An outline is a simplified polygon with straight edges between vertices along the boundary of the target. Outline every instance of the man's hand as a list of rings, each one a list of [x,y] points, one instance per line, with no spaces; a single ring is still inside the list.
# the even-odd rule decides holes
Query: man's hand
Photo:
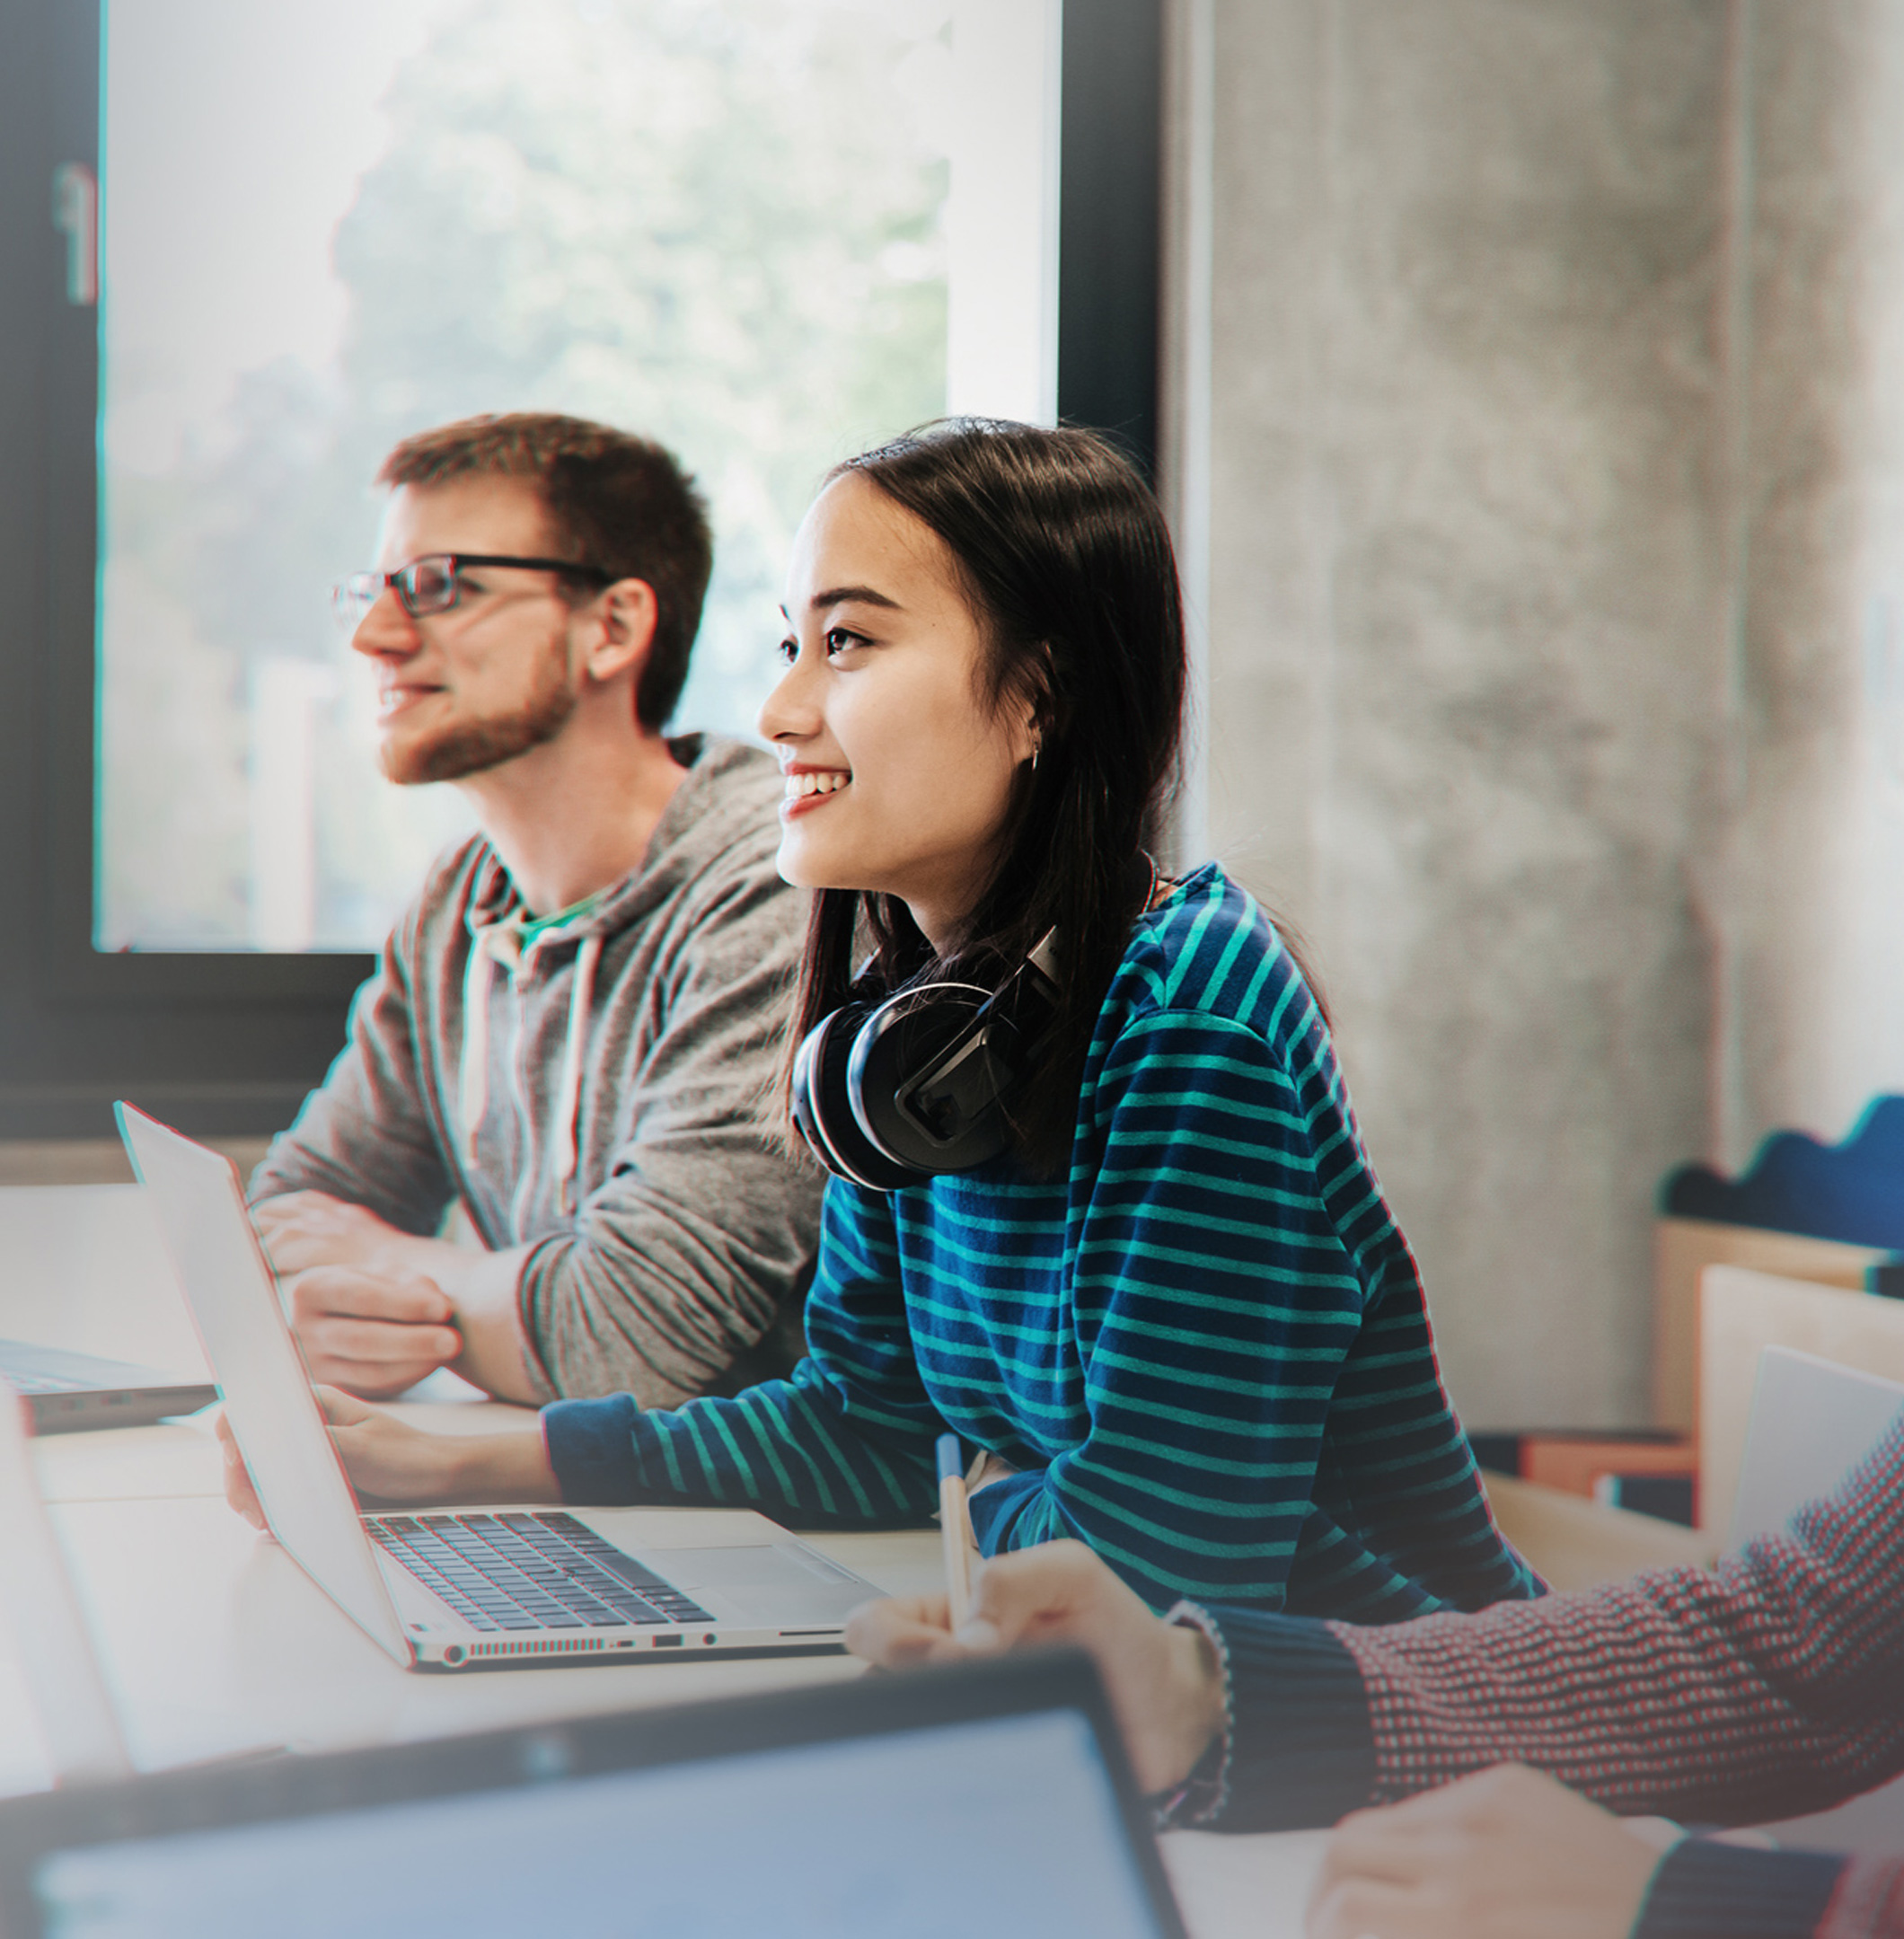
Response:
[[[1395,1806],[1351,1814],[1330,1838],[1308,1911],[1308,1939],[1627,1939],[1661,1855],[1658,1843],[1633,1834],[1616,1818],[1549,1778],[1521,1767],[1502,1766]]]
[[[401,1393],[462,1353],[463,1344],[451,1300],[433,1281],[406,1271],[389,1273],[342,1266],[315,1266],[286,1282],[291,1319],[313,1379],[366,1398],[387,1398]]]
[[[561,1496],[538,1429],[533,1427],[484,1436],[428,1432],[410,1426],[331,1387],[314,1389],[335,1449],[358,1495],[399,1503],[478,1501],[498,1503],[559,1502]],[[225,1491],[229,1505],[259,1530],[266,1527],[263,1510],[226,1418],[222,1414],[216,1424],[225,1459]]]
[[[419,1264],[410,1249],[428,1243],[398,1230],[362,1206],[315,1191],[300,1191],[266,1200],[253,1209],[253,1221],[273,1266],[280,1275],[292,1275],[317,1266],[352,1266],[373,1272],[385,1272]]]
[[[978,1571],[971,1618],[954,1635],[943,1595],[864,1604],[848,1618],[847,1643],[857,1654],[886,1667],[966,1660],[1016,1647],[1066,1643],[1088,1649],[1097,1660],[1111,1695],[1140,1783],[1147,1792],[1161,1792],[1183,1781],[1222,1726],[1225,1697],[1219,1668],[1207,1641],[1196,1630],[1164,1624],[1086,1545],[1065,1540],[990,1559]]]
[[[360,1206],[313,1190],[282,1194],[252,1207],[252,1216],[269,1257],[285,1284],[291,1316],[313,1377],[371,1399],[393,1397],[444,1364],[499,1398],[528,1403],[541,1397],[531,1375],[516,1292],[527,1246],[498,1253],[402,1232]]]

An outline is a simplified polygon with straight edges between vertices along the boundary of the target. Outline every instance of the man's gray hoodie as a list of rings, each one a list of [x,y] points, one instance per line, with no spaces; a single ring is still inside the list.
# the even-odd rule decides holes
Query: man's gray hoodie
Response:
[[[643,865],[576,921],[523,938],[518,892],[488,841],[477,836],[439,860],[354,1003],[347,1048],[251,1178],[252,1201],[311,1188],[357,1203],[409,1233],[433,1234],[458,1196],[492,1250],[533,1244],[517,1285],[533,1376],[545,1399],[630,1390],[644,1406],[662,1406],[784,1366],[816,1242],[821,1178],[784,1150],[771,1126],[772,1098],[807,904],[775,870],[780,781],[771,759],[741,744],[694,737],[674,745],[689,771],[662,815]]]

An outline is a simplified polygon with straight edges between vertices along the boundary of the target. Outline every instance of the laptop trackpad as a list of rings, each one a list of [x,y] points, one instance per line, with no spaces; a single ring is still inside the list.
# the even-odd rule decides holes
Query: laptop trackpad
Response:
[[[657,1550],[648,1560],[680,1591],[693,1596],[723,1620],[745,1620],[764,1626],[791,1627],[840,1623],[850,1610],[879,1592],[865,1582],[837,1570],[827,1559],[794,1546],[761,1545]]]

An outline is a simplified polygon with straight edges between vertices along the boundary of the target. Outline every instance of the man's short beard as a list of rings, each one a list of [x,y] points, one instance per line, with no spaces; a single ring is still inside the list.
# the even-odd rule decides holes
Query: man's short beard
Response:
[[[432,737],[394,747],[387,744],[380,750],[380,763],[387,779],[400,785],[419,785],[454,780],[491,769],[552,739],[566,725],[577,705],[580,692],[559,650],[548,655],[535,688],[520,709],[506,717],[454,722]]]

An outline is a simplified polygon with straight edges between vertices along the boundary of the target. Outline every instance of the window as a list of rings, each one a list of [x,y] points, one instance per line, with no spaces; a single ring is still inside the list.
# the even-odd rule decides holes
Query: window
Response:
[[[562,408],[654,431],[699,472],[715,506],[719,562],[680,724],[745,731],[771,676],[771,611],[788,538],[818,472],[850,449],[948,407],[1108,424],[1148,451],[1153,404],[1158,24],[1155,0],[343,0],[324,10],[257,8],[247,0],[113,0],[100,22],[80,5],[38,0],[9,21],[0,84],[8,189],[0,221],[5,340],[32,347],[0,380],[8,421],[30,427],[0,487],[0,557],[17,573],[0,683],[21,819],[0,836],[26,931],[0,982],[21,1053],[0,1076],[0,1135],[103,1130],[105,1101],[125,1088],[191,1126],[239,1133],[282,1124],[340,1040],[343,1003],[432,851],[464,824],[454,790],[389,789],[370,762],[367,694],[324,610],[329,584],[368,559],[376,516],[367,477],[398,435],[480,408]],[[88,306],[96,229],[101,304]]]

